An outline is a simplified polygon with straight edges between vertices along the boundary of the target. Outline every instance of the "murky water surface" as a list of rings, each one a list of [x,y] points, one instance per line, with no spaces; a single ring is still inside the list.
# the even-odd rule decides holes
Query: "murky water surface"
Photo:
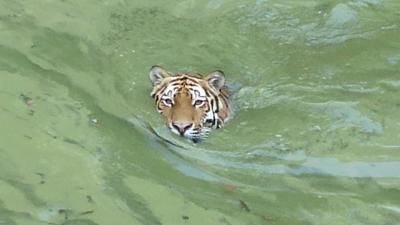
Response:
[[[122,224],[162,224],[166,225],[191,224],[400,224],[400,2],[395,0],[336,0],[280,1],[270,0],[164,1],[54,1],[2,0],[0,4],[0,224]],[[216,69],[224,70],[228,80],[235,89],[234,97],[236,116],[224,129],[216,131],[204,143],[194,144],[173,135],[164,127],[162,119],[156,112],[149,94],[151,87],[148,77],[148,68],[155,63],[174,71],[194,71],[206,73]]]

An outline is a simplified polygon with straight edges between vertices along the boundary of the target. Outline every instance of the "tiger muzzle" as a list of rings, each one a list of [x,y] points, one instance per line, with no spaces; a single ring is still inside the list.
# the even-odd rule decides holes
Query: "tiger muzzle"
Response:
[[[187,122],[172,122],[172,127],[178,131],[181,136],[184,136],[185,132],[190,129],[193,125],[193,123]]]

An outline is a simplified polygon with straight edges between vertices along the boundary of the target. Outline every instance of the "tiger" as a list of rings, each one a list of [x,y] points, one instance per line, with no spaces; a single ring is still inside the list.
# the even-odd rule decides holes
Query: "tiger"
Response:
[[[156,109],[164,118],[166,126],[174,133],[197,143],[207,138],[211,130],[221,128],[227,121],[231,119],[232,113],[230,101],[230,94],[225,82],[225,76],[222,71],[217,70],[205,76],[198,73],[180,72],[176,73],[172,73],[157,65],[150,67],[149,76],[150,80],[153,86],[153,89],[150,94],[155,101]]]

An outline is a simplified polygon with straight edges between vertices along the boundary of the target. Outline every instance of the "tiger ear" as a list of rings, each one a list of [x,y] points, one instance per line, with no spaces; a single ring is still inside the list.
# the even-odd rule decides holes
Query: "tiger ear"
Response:
[[[160,84],[163,79],[171,75],[165,70],[162,67],[155,65],[153,66],[152,66],[149,72],[149,77],[153,85],[154,86]]]
[[[206,76],[205,80],[209,83],[209,85],[213,87],[217,90],[219,90],[223,87],[225,83],[225,79],[223,71],[217,70]]]

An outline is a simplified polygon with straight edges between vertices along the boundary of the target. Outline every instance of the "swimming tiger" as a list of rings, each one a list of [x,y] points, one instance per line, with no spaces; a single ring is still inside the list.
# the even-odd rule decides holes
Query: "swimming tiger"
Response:
[[[207,137],[212,128],[221,128],[230,118],[232,114],[229,99],[228,89],[225,85],[225,80],[224,73],[218,70],[213,72],[206,76],[198,74],[182,72],[173,74],[158,66],[152,66],[149,73],[149,77],[153,85],[153,89],[150,96],[154,98],[157,110],[164,118],[167,126],[173,133],[187,138],[196,143]]]

